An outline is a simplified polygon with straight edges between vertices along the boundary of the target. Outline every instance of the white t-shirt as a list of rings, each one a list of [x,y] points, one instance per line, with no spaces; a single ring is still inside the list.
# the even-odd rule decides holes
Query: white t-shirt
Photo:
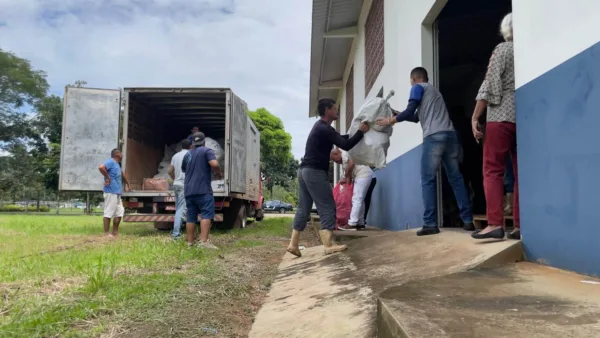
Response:
[[[373,172],[370,167],[363,165],[357,165],[355,164],[353,168],[352,176],[354,180],[355,179],[369,178],[373,177]],[[348,153],[344,151],[342,151],[342,168],[344,171],[343,175],[345,175],[345,171],[347,167],[349,158]]]
[[[185,155],[188,151],[187,149],[182,149],[181,151],[176,154],[172,157],[171,163],[174,167],[174,174],[175,178],[173,184],[175,186],[184,186],[185,177],[185,173],[181,170],[181,166]]]

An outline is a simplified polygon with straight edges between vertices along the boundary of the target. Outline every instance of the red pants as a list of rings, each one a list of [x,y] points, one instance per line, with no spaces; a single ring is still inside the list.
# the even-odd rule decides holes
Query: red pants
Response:
[[[519,206],[518,177],[518,170],[516,136],[516,124],[508,122],[489,122],[486,126],[485,131],[484,154],[484,185],[487,208],[488,225],[504,225],[504,190],[503,181],[506,163],[507,153],[511,155],[514,174],[514,198],[513,205],[514,227],[520,227]]]

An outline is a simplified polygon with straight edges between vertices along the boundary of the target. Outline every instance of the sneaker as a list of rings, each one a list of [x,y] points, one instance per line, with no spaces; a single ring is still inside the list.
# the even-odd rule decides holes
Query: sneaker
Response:
[[[340,225],[339,227],[338,225],[338,230],[345,231],[357,231],[356,226],[348,225]]]
[[[210,242],[210,240],[205,241],[207,242],[198,241],[197,246],[199,248],[205,249],[218,250],[218,247],[217,247]]]
[[[178,236],[171,236],[171,238],[173,241],[177,241],[181,239],[183,237],[180,235]]]

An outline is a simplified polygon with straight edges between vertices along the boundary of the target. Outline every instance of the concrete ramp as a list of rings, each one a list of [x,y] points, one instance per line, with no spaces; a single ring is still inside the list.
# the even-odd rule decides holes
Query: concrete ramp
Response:
[[[340,254],[324,256],[322,246],[303,250],[303,258],[294,258],[286,253],[279,269],[279,273],[264,304],[258,314],[249,337],[376,337],[377,297],[382,291],[401,284],[459,272],[481,267],[491,267],[517,261],[523,257],[520,241],[475,242],[467,232],[456,230],[442,230],[441,235],[417,237],[414,230],[393,233],[388,232],[348,241],[349,251]]]
[[[423,287],[423,283],[409,282],[400,286],[391,288],[381,293],[378,303],[378,338],[401,337],[415,338],[470,337],[492,338],[499,337],[523,338],[550,337],[600,337],[600,280],[530,263],[522,262],[493,269],[475,270],[433,278],[426,281],[427,287]]]

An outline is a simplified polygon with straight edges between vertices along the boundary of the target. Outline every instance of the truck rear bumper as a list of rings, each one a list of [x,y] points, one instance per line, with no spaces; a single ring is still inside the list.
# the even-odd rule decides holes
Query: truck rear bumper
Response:
[[[130,214],[123,217],[123,222],[174,222],[175,216],[174,214]],[[223,214],[215,214],[214,222],[223,222]],[[202,217],[198,217],[198,221],[200,221]]]

